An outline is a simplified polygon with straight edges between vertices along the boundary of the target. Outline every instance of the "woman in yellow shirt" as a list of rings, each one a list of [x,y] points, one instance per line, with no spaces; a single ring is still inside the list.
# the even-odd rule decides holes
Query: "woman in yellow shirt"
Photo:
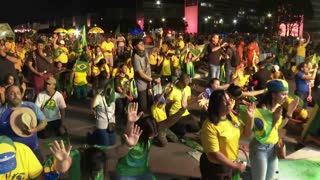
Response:
[[[254,132],[255,138],[252,139],[249,146],[251,169],[251,175],[252,179],[257,180],[269,180],[273,179],[273,177],[277,170],[278,159],[275,150],[275,146],[279,140],[279,136],[278,132],[280,128],[285,126],[285,125],[292,116],[293,111],[296,109],[298,102],[298,97],[288,105],[288,108],[284,119],[282,116],[282,105],[286,100],[288,96],[288,84],[285,80],[277,79],[268,81],[267,85],[268,91],[258,104],[258,107],[271,111],[272,111],[272,119],[266,119],[254,118]]]
[[[239,119],[232,113],[231,97],[223,90],[216,90],[211,93],[207,114],[208,118],[203,122],[201,133],[201,140],[204,151],[200,159],[200,167],[201,175],[203,180],[216,179],[231,179],[233,170],[242,172],[246,169],[246,164],[235,162],[238,155],[239,141],[241,136],[245,137],[249,137],[253,124],[253,117],[255,110],[255,106],[252,102],[247,109],[247,116],[248,120],[246,124],[240,123]]]

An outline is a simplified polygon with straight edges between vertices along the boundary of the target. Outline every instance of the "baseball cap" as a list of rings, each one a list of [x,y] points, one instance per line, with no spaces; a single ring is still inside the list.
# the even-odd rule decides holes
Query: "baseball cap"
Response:
[[[56,80],[53,76],[49,76],[49,77],[46,81],[47,83],[52,84],[56,84]]]
[[[160,101],[158,102],[162,103],[166,103],[166,101],[164,97],[160,94],[158,94],[154,96],[154,102]],[[161,96],[162,96],[162,97],[161,98]],[[159,98],[160,98],[160,99],[159,100]]]
[[[271,80],[267,82],[267,85],[268,91],[273,92],[275,92],[288,91],[289,87],[288,86],[288,82],[284,80],[280,79],[273,79],[275,80]]]
[[[15,147],[13,142],[9,137],[5,136],[0,136],[0,175],[3,174],[5,174],[12,171],[16,168],[16,156],[15,151],[16,153]]]

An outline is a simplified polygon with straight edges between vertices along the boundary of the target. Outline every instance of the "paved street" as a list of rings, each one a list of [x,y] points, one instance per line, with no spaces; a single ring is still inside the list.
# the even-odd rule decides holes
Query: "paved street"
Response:
[[[196,178],[200,178],[199,166],[199,162],[187,153],[193,150],[182,143],[169,143],[167,147],[163,148],[153,146],[151,153],[151,159],[150,161],[152,170],[160,180],[179,179],[179,180],[188,179],[191,177]],[[74,148],[78,147],[85,143],[85,139],[86,133],[93,130],[94,124],[94,120],[90,118],[89,113],[90,100],[89,97],[86,101],[76,102],[72,100],[68,102],[66,123],[70,133],[70,141]],[[288,155],[303,147],[298,141],[300,133],[302,129],[301,125],[297,125],[293,123],[290,123],[287,128],[282,131],[287,147]],[[194,79],[192,84],[193,94],[196,95],[200,93],[204,88],[206,81],[202,78]],[[45,144],[53,140],[53,138],[39,141],[42,144],[40,145],[45,155],[50,154]],[[191,107],[193,113],[198,117],[200,116],[199,106],[193,104]],[[112,175],[116,164],[116,160],[109,160],[108,165]],[[241,143],[246,149],[249,141],[242,140]],[[289,80],[290,90],[294,89],[294,82]],[[198,140],[198,135],[190,135],[189,136]],[[240,156],[244,159],[246,158],[242,153]],[[314,97],[319,97],[317,92]]]

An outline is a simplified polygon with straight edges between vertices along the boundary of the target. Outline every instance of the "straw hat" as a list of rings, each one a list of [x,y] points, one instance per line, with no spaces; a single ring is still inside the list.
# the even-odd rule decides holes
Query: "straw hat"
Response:
[[[37,119],[35,113],[29,108],[21,107],[17,107],[19,108],[15,108],[10,117],[10,125],[12,129],[17,136],[24,137],[29,137],[33,135],[33,134],[26,132],[26,131],[36,127],[37,125]]]

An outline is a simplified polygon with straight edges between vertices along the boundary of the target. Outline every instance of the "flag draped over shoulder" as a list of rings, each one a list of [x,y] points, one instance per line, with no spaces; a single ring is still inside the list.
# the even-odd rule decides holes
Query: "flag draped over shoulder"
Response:
[[[255,114],[254,117],[254,122],[253,131],[255,135],[255,138],[262,144],[266,142],[269,137],[270,134],[272,129],[272,113],[271,111],[259,108],[256,108]],[[247,106],[243,105],[240,105],[240,113],[242,121],[247,119],[246,109],[247,111]]]
[[[136,83],[134,79],[133,79],[131,80],[130,81],[130,92],[133,97],[136,98],[138,97],[138,91]]]
[[[115,90],[114,84],[115,80],[113,76],[112,78],[110,78],[106,84],[105,83],[104,89],[106,101],[108,105],[108,107],[111,103],[115,102],[116,98],[115,93],[116,95]]]
[[[87,72],[89,67],[89,62],[83,61],[81,61],[77,60],[76,63],[75,68],[75,72]]]

